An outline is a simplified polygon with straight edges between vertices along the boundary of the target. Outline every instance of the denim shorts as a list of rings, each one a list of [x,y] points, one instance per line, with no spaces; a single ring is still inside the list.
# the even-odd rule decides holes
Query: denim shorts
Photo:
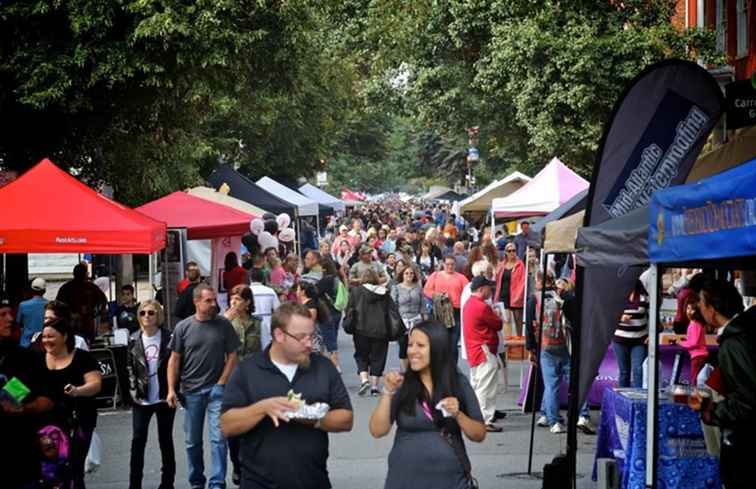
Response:
[[[333,312],[329,321],[321,322],[319,325],[320,332],[322,336],[324,345],[328,353],[338,352],[338,331],[342,316],[340,312]]]

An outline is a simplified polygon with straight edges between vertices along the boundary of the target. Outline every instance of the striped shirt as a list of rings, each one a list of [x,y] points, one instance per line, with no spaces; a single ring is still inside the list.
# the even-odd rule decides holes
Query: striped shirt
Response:
[[[648,336],[648,300],[645,296],[641,296],[640,301],[628,301],[623,312],[623,316],[629,316],[629,320],[625,321],[620,320],[614,335],[614,341],[618,343],[627,344],[643,344]]]

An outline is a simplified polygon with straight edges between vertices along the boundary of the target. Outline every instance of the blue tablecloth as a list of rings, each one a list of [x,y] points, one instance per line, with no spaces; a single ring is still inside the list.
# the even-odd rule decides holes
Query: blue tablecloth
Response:
[[[709,456],[706,450],[698,414],[686,406],[660,399],[658,414],[659,424],[658,440],[659,454],[657,480],[659,489],[721,489],[718,458]],[[607,389],[604,394],[597,443],[596,458],[613,458],[617,461],[621,475],[621,489],[641,489],[645,487],[646,427],[647,404],[646,391],[638,389]],[[592,478],[596,479],[596,464]]]

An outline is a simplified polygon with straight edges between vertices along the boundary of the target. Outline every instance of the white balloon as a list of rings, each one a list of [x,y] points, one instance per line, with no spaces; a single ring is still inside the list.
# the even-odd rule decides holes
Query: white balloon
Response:
[[[291,219],[289,215],[285,213],[280,213],[276,218],[279,227],[279,231],[289,227],[288,226],[291,224]]]
[[[264,230],[264,224],[263,220],[259,218],[254,218],[250,223],[250,227],[251,233],[257,236],[259,236]]]
[[[278,236],[281,242],[287,243],[289,242],[293,242],[295,238],[295,230],[291,228],[285,228],[280,231]]]
[[[267,231],[262,231],[258,236],[258,241],[262,250],[265,250],[272,247],[273,236]]]

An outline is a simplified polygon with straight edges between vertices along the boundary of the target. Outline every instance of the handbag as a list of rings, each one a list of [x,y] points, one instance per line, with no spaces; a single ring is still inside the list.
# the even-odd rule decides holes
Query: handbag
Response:
[[[398,307],[394,300],[389,296],[387,300],[386,320],[388,341],[395,341],[407,334],[407,328],[399,312]]]
[[[471,469],[471,465],[468,457],[461,442],[461,437],[458,443],[458,438],[444,428],[442,428],[440,432],[442,438],[450,445],[463,468],[466,482],[466,489],[479,489],[478,481],[472,476]]]
[[[339,280],[338,280],[336,296],[333,306],[337,311],[341,312],[347,307],[348,299],[348,292],[344,284]]]
[[[342,327],[345,333],[353,336],[356,330],[357,316],[356,310],[350,306],[347,310],[343,318],[342,323]]]

